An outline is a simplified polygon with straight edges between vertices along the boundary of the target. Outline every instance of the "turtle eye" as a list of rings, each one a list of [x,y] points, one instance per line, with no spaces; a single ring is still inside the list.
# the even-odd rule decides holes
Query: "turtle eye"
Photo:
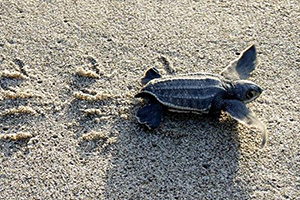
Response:
[[[247,92],[246,95],[247,100],[249,100],[253,98],[254,96],[255,98],[256,92],[253,90],[251,90]]]

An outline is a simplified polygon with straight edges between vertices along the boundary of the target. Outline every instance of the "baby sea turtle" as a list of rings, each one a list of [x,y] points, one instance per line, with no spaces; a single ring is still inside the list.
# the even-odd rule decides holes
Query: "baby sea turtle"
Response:
[[[187,74],[175,76],[161,77],[156,68],[149,68],[140,82],[145,85],[135,97],[140,97],[148,99],[147,105],[137,111],[137,118],[140,124],[144,124],[151,129],[159,127],[162,117],[162,112],[165,110],[180,112],[190,112],[200,114],[218,113],[222,110],[226,112],[233,118],[245,125],[259,128],[262,133],[262,147],[266,145],[267,135],[265,125],[257,118],[253,112],[249,111],[245,104],[250,102],[259,97],[263,90],[253,82],[245,80],[255,68],[256,62],[256,50],[254,45],[251,45],[242,52],[241,55],[222,71],[220,75],[207,73],[201,73]]]

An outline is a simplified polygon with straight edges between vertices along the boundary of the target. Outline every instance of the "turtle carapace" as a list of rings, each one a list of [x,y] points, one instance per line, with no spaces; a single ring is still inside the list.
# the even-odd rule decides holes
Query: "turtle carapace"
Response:
[[[166,110],[181,112],[191,112],[201,114],[217,113],[222,110],[226,112],[233,118],[245,125],[259,128],[262,132],[262,146],[266,145],[266,129],[264,124],[247,108],[245,104],[250,102],[259,97],[263,90],[253,82],[245,80],[255,68],[256,58],[256,50],[254,44],[242,52],[240,57],[235,60],[218,75],[217,74],[201,73],[162,77],[159,73],[157,69],[153,68],[148,69],[141,81],[144,86],[136,96],[144,98],[148,100],[147,104],[137,112],[137,118],[140,124],[144,124],[151,129],[156,128],[160,125],[163,111]]]

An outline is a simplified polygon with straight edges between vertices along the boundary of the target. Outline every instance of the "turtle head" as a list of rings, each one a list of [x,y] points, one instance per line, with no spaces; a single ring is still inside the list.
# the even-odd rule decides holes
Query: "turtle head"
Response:
[[[234,95],[236,98],[237,99],[244,102],[244,103],[248,103],[258,98],[263,91],[259,86],[254,83],[250,81],[243,80],[239,80],[234,82],[232,91]]]

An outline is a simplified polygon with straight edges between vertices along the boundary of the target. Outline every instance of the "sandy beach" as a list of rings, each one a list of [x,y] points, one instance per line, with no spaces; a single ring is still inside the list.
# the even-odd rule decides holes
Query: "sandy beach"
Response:
[[[233,2],[225,1],[168,1],[76,0],[61,1],[53,0],[0,0],[0,195],[1,199],[192,199],[300,199],[300,152],[299,148],[300,134],[300,9],[298,0]],[[164,75],[199,72],[219,73],[247,47],[252,44],[256,45],[259,64],[249,79],[262,87],[264,91],[258,99],[247,105],[268,128],[268,143],[264,150],[260,148],[261,139],[259,130],[248,128],[234,120],[224,113],[220,116],[203,116],[192,114],[165,113],[159,129],[149,130],[137,122],[135,115],[145,102],[133,97],[142,87],[140,79],[148,67],[155,67]]]

